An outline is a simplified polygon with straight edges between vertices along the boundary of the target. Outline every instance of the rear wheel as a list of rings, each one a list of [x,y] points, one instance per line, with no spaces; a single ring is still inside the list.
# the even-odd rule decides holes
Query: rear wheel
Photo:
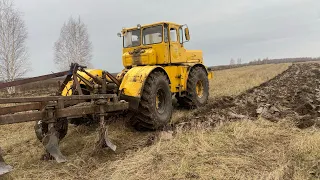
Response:
[[[187,83],[187,88],[186,95],[180,98],[178,94],[176,94],[176,97],[180,106],[188,107],[188,108],[204,106],[207,102],[209,94],[209,83],[206,71],[201,67],[193,67],[190,72]]]
[[[170,121],[172,114],[173,107],[172,106],[172,100],[171,93],[169,85],[169,81],[166,75],[162,72],[154,72],[150,74],[145,83],[138,110],[133,118],[134,125],[136,129],[141,130],[152,130],[160,128],[168,124]]]

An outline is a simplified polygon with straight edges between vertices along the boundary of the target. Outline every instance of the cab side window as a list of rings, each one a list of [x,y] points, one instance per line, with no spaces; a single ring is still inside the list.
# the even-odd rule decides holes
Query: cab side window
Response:
[[[173,42],[177,42],[177,30],[174,28],[170,28],[170,41]]]
[[[183,43],[184,40],[183,39],[183,31],[181,27],[179,29],[179,40],[182,45]]]
[[[165,25],[164,30],[164,42],[168,42],[169,41],[168,32],[168,26]]]

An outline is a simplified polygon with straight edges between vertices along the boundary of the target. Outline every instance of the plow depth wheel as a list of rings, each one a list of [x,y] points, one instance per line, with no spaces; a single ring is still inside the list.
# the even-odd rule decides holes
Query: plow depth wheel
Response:
[[[35,132],[37,137],[44,146],[46,150],[46,154],[43,155],[43,159],[48,160],[53,158],[59,163],[65,162],[68,160],[63,155],[61,152],[59,148],[59,144],[60,140],[64,138],[66,136],[68,128],[68,122],[67,118],[59,118],[56,123],[51,123],[49,124],[41,121],[37,121],[35,127]]]
[[[57,121],[57,122],[54,127],[58,133],[58,139],[61,140],[66,136],[68,129],[68,122],[67,118],[59,118]],[[48,132],[49,131],[48,124],[41,121],[37,121],[34,128],[35,128],[35,131],[36,135],[40,142],[42,142],[43,139]]]
[[[133,116],[134,122],[134,126],[139,130],[148,130],[146,129],[152,130],[160,128],[168,124],[170,121],[172,114],[173,107],[172,106],[172,98],[170,89],[169,85],[169,81],[166,75],[162,72],[154,72],[150,74],[145,83],[139,106],[137,113]]]

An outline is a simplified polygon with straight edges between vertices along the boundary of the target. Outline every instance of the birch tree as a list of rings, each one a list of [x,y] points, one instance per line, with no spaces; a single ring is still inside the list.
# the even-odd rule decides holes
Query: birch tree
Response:
[[[242,64],[242,59],[240,58],[237,59],[237,64]]]
[[[81,20],[79,16],[77,20],[71,17],[67,23],[62,26],[59,39],[56,42],[54,46],[54,62],[57,66],[59,70],[68,70],[71,63],[77,63],[81,65],[86,65],[86,66],[91,64],[92,54],[92,44],[89,39],[89,35],[87,29],[87,27]]]
[[[0,0],[0,80],[6,82],[15,80],[15,79],[23,77],[30,69],[30,65],[28,59],[28,52],[26,47],[27,31],[24,22],[21,17],[21,13],[14,8],[12,1],[8,0]],[[9,93],[14,93],[15,89],[16,88],[12,87],[7,89]]]
[[[235,60],[232,58],[231,57],[230,64],[231,65],[235,65]]]

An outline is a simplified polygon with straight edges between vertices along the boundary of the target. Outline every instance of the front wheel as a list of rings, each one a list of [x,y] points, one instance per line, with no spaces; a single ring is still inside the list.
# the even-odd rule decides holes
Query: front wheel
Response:
[[[133,118],[134,122],[134,126],[139,130],[144,129],[152,130],[161,128],[169,123],[172,115],[172,109],[173,111],[171,93],[169,85],[169,81],[166,75],[162,72],[154,72],[150,74],[145,83],[140,102],[138,110]]]

